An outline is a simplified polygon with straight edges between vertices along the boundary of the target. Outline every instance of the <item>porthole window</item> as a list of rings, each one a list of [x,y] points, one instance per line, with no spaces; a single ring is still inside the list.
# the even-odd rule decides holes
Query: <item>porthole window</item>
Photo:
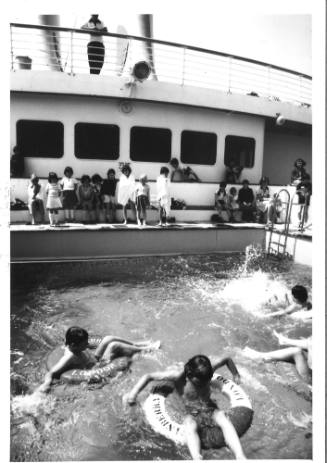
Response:
[[[23,119],[18,121],[16,125],[17,145],[24,157],[55,158],[59,158],[63,156],[64,152],[64,127],[62,123],[58,121],[25,120]]]
[[[186,130],[182,132],[181,139],[181,161],[186,164],[213,165],[216,163],[217,147],[217,134],[208,132],[190,131]]]
[[[92,159],[113,160],[117,160],[119,157],[119,127],[116,125],[108,124],[86,123],[81,123],[75,124],[75,157],[82,159]]]
[[[171,130],[163,128],[141,127],[135,126],[131,128],[130,139],[130,157],[132,161],[166,163],[170,161],[171,157],[171,141],[172,137]]]

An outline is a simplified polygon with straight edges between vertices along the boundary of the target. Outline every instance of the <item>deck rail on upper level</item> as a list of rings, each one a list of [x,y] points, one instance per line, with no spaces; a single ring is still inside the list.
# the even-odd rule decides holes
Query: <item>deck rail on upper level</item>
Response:
[[[101,33],[106,52],[101,75],[112,76],[120,76],[130,78],[131,70],[136,62],[146,60],[152,68],[150,78],[164,82],[174,83],[184,86],[194,86],[215,89],[228,93],[249,94],[255,97],[262,97],[277,101],[290,102],[297,105],[311,106],[312,80],[311,76],[259,61],[196,47],[135,36],[110,33]],[[87,47],[90,32],[84,30],[58,27],[12,23],[10,27],[11,47],[11,69],[53,70],[70,74],[86,74],[90,72],[87,54]]]

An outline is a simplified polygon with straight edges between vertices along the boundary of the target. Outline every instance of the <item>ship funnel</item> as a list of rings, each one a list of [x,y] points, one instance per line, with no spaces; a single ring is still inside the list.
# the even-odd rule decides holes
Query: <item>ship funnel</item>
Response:
[[[153,37],[153,15],[147,14],[140,14],[139,18],[141,30],[141,34],[145,37],[152,39]],[[146,59],[150,66],[152,71],[153,79],[157,81],[157,77],[155,69],[154,60],[153,45],[151,41],[144,42],[145,49]]]
[[[46,59],[47,63],[51,70],[58,71],[63,71],[61,61],[60,43],[59,32],[52,30],[45,30],[42,31],[45,43]],[[39,15],[39,20],[41,25],[54,26],[59,26],[59,15]]]

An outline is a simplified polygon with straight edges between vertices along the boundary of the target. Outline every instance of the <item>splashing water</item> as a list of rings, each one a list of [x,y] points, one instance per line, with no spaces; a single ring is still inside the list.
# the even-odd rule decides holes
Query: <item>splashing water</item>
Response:
[[[220,294],[221,298],[225,299],[230,304],[238,304],[245,310],[259,316],[265,311],[265,305],[271,302],[272,299],[276,299],[281,300],[288,290],[287,285],[283,282],[273,279],[271,275],[270,275],[260,270],[250,274],[244,275],[237,279],[230,280]]]

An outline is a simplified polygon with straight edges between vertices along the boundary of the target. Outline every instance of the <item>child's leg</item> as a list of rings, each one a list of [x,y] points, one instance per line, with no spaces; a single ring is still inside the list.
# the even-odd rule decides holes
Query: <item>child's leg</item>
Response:
[[[127,355],[133,355],[133,353],[138,352],[152,348],[156,348],[160,347],[160,342],[145,341],[135,342],[124,339],[119,337],[109,335],[104,337],[95,351],[95,356],[100,358],[107,353],[108,347],[110,351],[110,347],[113,343],[119,344],[118,349],[117,349],[117,345],[113,348],[111,350],[118,350],[122,347],[130,348],[133,351],[132,354],[124,354]],[[111,352],[109,356],[113,354]]]
[[[49,211],[49,217],[50,225],[53,225],[54,223],[54,216],[53,211],[51,208]]]
[[[223,433],[225,441],[228,446],[234,454],[236,459],[246,460],[246,458],[243,452],[242,446],[236,431],[233,425],[222,410],[216,410],[213,414],[213,419],[221,429]]]
[[[70,209],[69,212],[71,220],[74,220],[75,216],[74,211],[74,209]]]
[[[64,214],[65,220],[66,220],[68,221],[70,217],[69,211],[68,209],[64,209]]]
[[[127,224],[127,204],[123,206],[123,214],[124,224]]]
[[[141,224],[141,212],[139,208],[136,208],[136,214],[137,222],[140,227]]]
[[[58,209],[55,209],[54,212],[54,224],[58,224],[59,220]]]
[[[197,460],[202,460],[203,458],[201,454],[201,444],[199,436],[197,430],[197,424],[193,417],[187,415],[184,420],[183,425],[185,426],[185,430],[186,442],[191,455],[192,459]]]
[[[143,213],[143,225],[146,225],[147,223],[147,212],[146,208],[144,208]]]

